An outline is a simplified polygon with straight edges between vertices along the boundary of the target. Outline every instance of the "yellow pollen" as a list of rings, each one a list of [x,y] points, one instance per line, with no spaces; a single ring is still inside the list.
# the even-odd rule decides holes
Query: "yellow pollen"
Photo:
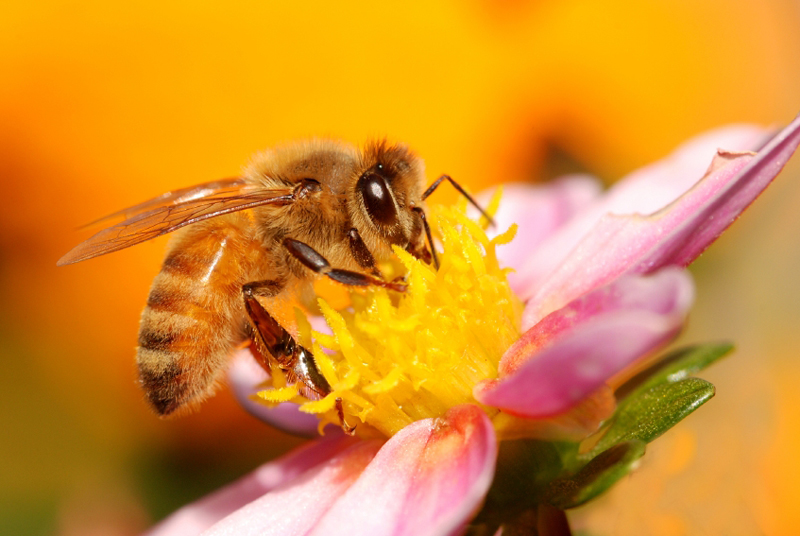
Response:
[[[304,316],[297,314],[301,344],[312,349],[319,369],[331,386],[333,391],[321,400],[310,401],[298,395],[297,386],[288,386],[280,370],[273,370],[272,388],[258,394],[269,404],[290,400],[301,403],[300,410],[320,416],[320,429],[328,423],[340,425],[335,406],[336,398],[342,398],[347,424],[356,426],[356,434],[391,436],[413,421],[442,415],[451,407],[465,403],[476,403],[472,394],[474,386],[482,380],[496,378],[498,363],[505,350],[520,336],[521,303],[510,290],[506,276],[509,269],[500,269],[494,248],[510,241],[516,232],[516,224],[493,239],[486,237],[485,222],[476,222],[466,216],[464,202],[454,207],[436,207],[430,220],[437,223],[437,237],[441,243],[439,270],[418,260],[399,247],[394,250],[398,262],[383,273],[405,273],[408,289],[402,294],[377,288],[351,292],[351,307],[337,312],[320,297],[319,306],[333,334],[313,332]],[[499,190],[488,207],[491,214],[496,211],[500,196]],[[484,408],[491,418],[498,410]]]

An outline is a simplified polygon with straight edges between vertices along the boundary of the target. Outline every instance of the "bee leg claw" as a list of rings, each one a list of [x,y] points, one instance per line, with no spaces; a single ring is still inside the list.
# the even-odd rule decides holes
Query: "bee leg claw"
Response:
[[[356,426],[351,426],[347,424],[345,419],[342,398],[338,397],[336,400],[336,408],[337,412],[340,422],[341,427],[345,434],[352,436],[355,434]]]

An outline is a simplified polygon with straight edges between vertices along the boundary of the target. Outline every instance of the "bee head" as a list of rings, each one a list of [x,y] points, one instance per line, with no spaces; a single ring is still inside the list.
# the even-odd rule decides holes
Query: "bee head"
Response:
[[[414,209],[421,205],[424,185],[424,166],[422,160],[408,149],[405,145],[390,145],[384,140],[369,145],[364,152],[358,176],[353,193],[353,210],[352,218],[370,248],[374,251],[388,250],[388,246],[396,245],[413,252],[424,248],[421,219]]]

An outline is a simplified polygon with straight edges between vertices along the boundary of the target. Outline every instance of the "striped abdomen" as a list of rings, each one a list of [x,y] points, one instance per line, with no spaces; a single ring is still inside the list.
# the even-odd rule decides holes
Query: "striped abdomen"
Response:
[[[188,404],[198,402],[213,392],[217,379],[223,371],[230,353],[246,338],[242,329],[244,318],[241,291],[262,253],[249,232],[249,221],[242,213],[218,218],[192,225],[176,238],[151,289],[147,305],[141,317],[137,358],[140,382],[151,404],[160,415],[165,416]]]

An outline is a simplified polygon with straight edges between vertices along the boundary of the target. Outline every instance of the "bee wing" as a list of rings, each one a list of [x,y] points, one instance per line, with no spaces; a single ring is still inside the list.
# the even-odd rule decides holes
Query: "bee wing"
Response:
[[[58,261],[58,266],[74,263],[123,249],[173,231],[187,225],[218,216],[259,206],[271,204],[279,205],[291,203],[294,199],[292,188],[267,189],[249,185],[236,188],[231,187],[197,199],[180,200],[180,195],[170,201],[165,201],[162,196],[117,213],[118,215],[135,214],[124,221],[102,230],[84,242],[75,247]],[[174,196],[181,190],[164,195]],[[183,189],[187,192],[201,187]]]
[[[222,195],[230,191],[238,191],[247,182],[241,177],[234,177],[208,182],[168,192],[146,201],[105,216],[82,226],[80,228],[92,227],[100,223],[119,218],[130,219],[138,214],[164,206],[175,205],[216,195]]]

